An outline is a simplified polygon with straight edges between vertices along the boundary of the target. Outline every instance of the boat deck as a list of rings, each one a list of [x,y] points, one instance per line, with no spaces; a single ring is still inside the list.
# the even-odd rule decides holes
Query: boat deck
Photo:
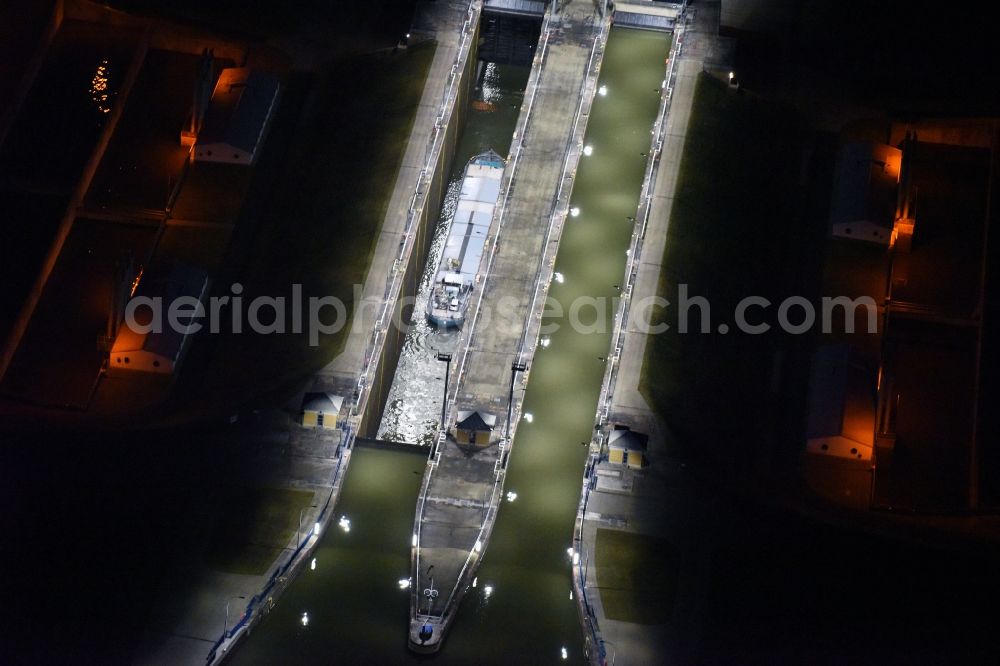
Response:
[[[448,237],[440,261],[433,291],[428,301],[427,312],[429,321],[439,326],[460,326],[464,320],[471,293],[478,280],[478,275],[483,255],[486,248],[489,230],[499,193],[503,169],[503,160],[497,153],[490,151],[473,158],[467,165],[462,184],[459,201],[452,219]]]

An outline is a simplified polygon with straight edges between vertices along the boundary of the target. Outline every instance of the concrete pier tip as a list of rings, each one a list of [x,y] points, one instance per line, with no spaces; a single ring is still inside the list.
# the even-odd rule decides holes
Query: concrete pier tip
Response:
[[[434,618],[426,619],[412,619],[410,625],[408,646],[411,651],[422,654],[433,654],[440,650],[445,629],[445,625],[440,619]]]

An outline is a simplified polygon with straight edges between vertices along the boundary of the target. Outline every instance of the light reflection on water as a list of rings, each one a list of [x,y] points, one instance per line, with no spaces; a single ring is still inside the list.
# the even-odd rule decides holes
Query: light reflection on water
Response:
[[[406,336],[379,432],[379,439],[425,444],[431,444],[439,418],[443,393],[445,364],[435,359],[438,352],[453,352],[459,331],[451,330],[439,330],[426,320],[425,309],[442,251],[448,235],[448,221],[456,208],[461,188],[461,174],[449,182],[438,223],[434,233],[425,268],[420,281],[411,320],[411,327]]]
[[[481,84],[481,97],[483,101],[494,104],[503,101],[504,93],[500,79],[499,68],[495,63],[487,63],[484,69],[483,78]]]
[[[378,434],[379,439],[430,445],[439,422],[444,385],[445,364],[437,360],[437,352],[453,352],[460,333],[454,330],[439,330],[427,322],[424,313],[431,287],[448,233],[448,223],[458,202],[463,171],[468,160],[475,155],[491,148],[503,155],[507,154],[518,115],[529,70],[487,63],[483,69],[481,88],[474,97],[493,104],[493,110],[470,110],[466,126],[456,149],[448,186],[416,296],[410,329],[406,336]]]
[[[94,103],[99,113],[106,114],[110,112],[113,98],[116,93],[110,89],[110,69],[109,60],[106,58],[99,63],[91,80],[89,92]]]

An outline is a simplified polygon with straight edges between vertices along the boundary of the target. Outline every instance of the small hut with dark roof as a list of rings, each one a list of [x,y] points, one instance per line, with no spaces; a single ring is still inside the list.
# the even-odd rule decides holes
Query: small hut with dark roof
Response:
[[[305,394],[302,405],[302,423],[303,427],[333,429],[337,427],[338,418],[343,402],[343,397],[321,392],[311,392]]]
[[[485,446],[489,445],[492,439],[492,432],[496,423],[496,416],[482,411],[460,410],[455,428],[455,439],[459,444],[468,445]]]
[[[645,453],[648,441],[648,436],[631,430],[627,428],[617,428],[608,435],[608,455],[609,462],[617,464],[626,464],[631,468],[641,468],[645,463]]]

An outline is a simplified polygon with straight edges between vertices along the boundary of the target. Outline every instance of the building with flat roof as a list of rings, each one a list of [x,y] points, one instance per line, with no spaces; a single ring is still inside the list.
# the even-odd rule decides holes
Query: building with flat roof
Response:
[[[876,372],[864,364],[848,343],[822,346],[814,352],[810,372],[806,436],[806,450],[810,453],[848,459],[871,460],[875,434],[876,394]]]
[[[141,276],[131,300],[139,298],[152,299],[160,311],[157,315],[151,307],[139,306],[135,308],[133,322],[123,321],[118,328],[109,356],[109,368],[115,370],[168,374],[175,374],[189,344],[189,339],[199,326],[194,318],[177,317],[178,327],[172,326],[168,315],[171,304],[183,298],[193,305],[182,309],[185,313],[193,309],[194,302],[203,303],[208,289],[208,276],[203,272],[182,264],[176,263],[169,266],[154,267]]]
[[[277,103],[280,85],[276,77],[261,71],[248,68],[226,68],[221,71],[204,118],[204,122],[195,144],[194,160],[235,164],[254,164]]]
[[[897,207],[898,188],[902,158],[902,151],[892,146],[869,142],[852,142],[842,145],[839,151],[835,170],[830,217],[832,236],[876,243],[888,246],[891,242]]]

